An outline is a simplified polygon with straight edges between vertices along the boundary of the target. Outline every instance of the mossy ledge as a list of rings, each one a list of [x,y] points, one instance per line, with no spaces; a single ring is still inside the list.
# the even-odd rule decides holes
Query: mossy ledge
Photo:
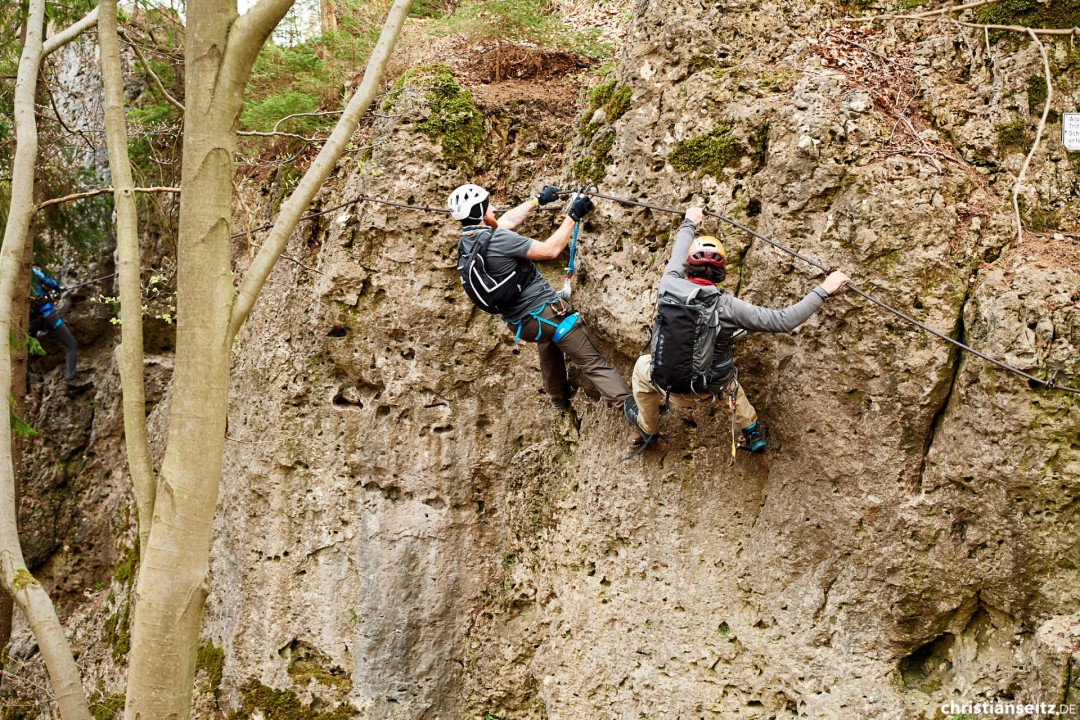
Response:
[[[332,709],[318,709],[300,702],[295,693],[289,690],[277,690],[268,687],[252,678],[241,689],[241,709],[231,711],[228,715],[228,720],[252,720],[257,717],[267,720],[353,720],[360,717],[359,711],[348,703],[344,703]]]
[[[668,156],[668,161],[677,172],[697,172],[714,176],[718,176],[724,168],[736,166],[749,150],[733,137],[729,125],[722,123],[717,125],[707,134],[684,139],[678,142]]]
[[[382,106],[383,113],[398,110],[409,90],[424,92],[424,101],[430,110],[430,115],[417,125],[417,129],[441,145],[444,159],[454,168],[474,170],[476,154],[484,138],[483,118],[475,106],[471,92],[460,87],[447,66],[437,64],[416,67],[403,74],[394,84]]]
[[[578,129],[586,148],[582,157],[573,163],[572,167],[575,177],[579,180],[602,183],[606,176],[606,168],[612,161],[611,152],[614,146],[616,135],[613,129],[600,133],[601,129],[610,125],[620,118],[629,110],[632,99],[632,91],[629,86],[620,84],[613,78],[594,87],[588,94],[588,104],[578,124]],[[603,112],[603,121],[594,122],[593,118],[601,108]]]

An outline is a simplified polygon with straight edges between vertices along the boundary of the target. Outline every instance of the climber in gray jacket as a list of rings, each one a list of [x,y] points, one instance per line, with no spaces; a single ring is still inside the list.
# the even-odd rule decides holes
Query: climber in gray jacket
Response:
[[[767,444],[755,411],[743,392],[732,357],[733,337],[737,331],[792,332],[849,280],[843,272],[834,272],[798,302],[781,310],[762,308],[727,294],[718,286],[726,277],[724,248],[715,237],[694,235],[703,218],[703,209],[690,206],[679,229],[671,257],[659,282],[658,312],[648,353],[639,357],[632,374],[633,399],[626,402],[624,412],[635,432],[632,444],[643,447],[657,440],[662,402],[684,407],[723,397],[731,404],[733,415],[732,438],[734,448],[736,427],[742,430],[741,448],[762,454]]]

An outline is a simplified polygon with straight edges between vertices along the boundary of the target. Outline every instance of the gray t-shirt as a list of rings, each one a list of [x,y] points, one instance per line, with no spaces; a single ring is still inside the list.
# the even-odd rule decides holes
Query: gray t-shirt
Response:
[[[498,229],[493,233],[484,258],[490,275],[503,278],[517,267],[519,260],[524,260],[523,266],[527,268],[526,273],[531,272],[531,278],[526,280],[519,297],[502,316],[506,322],[515,322],[541,307],[558,299],[558,295],[550,285],[537,270],[534,264],[526,259],[526,254],[534,241],[510,230]],[[463,253],[471,252],[477,238],[489,230],[484,227],[475,226],[464,229],[459,245]]]

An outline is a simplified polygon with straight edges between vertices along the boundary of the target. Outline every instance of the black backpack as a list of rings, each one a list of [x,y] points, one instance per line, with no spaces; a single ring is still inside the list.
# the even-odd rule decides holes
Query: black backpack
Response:
[[[714,391],[727,383],[733,372],[731,357],[732,331],[720,328],[718,309],[721,292],[684,303],[664,292],[658,299],[658,310],[650,340],[651,364],[651,379],[654,386],[664,392],[693,393]]]
[[[465,291],[468,296],[479,309],[492,314],[502,314],[520,296],[522,289],[531,278],[535,269],[526,261],[518,260],[514,270],[508,274],[500,277],[494,276],[488,271],[485,256],[494,231],[488,229],[477,238],[470,252],[464,253],[463,242],[458,243],[458,253],[457,270]]]

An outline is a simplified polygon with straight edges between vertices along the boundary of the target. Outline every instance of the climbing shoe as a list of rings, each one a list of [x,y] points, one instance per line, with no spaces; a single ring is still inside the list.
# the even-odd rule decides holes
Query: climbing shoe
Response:
[[[766,448],[766,442],[763,429],[757,421],[751,425],[742,429],[743,438],[741,442],[738,446],[740,449],[755,453],[764,453]]]
[[[562,398],[552,398],[551,403],[554,408],[561,410],[567,410],[571,409],[571,400],[576,394],[577,388],[571,385],[567,384],[564,390],[564,394]]]
[[[642,430],[638,423],[639,411],[633,398],[627,398],[623,406],[624,416],[635,432],[633,433],[630,441],[630,445],[634,452],[630,455],[623,459],[623,461],[629,460],[639,454],[650,445],[656,443],[660,438],[659,433],[649,434]]]
[[[67,380],[67,396],[74,397],[82,394],[94,387],[94,381],[77,374]]]

